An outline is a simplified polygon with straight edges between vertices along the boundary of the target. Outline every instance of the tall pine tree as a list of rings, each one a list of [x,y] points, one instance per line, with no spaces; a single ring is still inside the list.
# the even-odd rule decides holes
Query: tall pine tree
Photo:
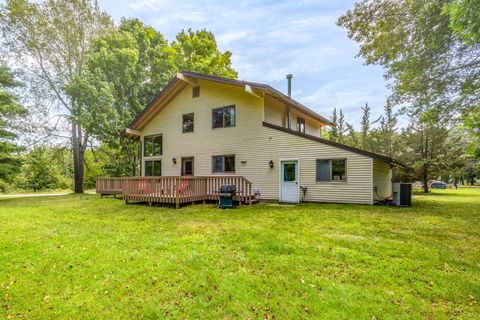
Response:
[[[12,90],[21,84],[15,81],[13,75],[10,71],[4,64],[0,62],[0,191],[5,191],[5,184],[12,182],[14,176],[18,171],[19,165],[19,161],[13,154],[21,148],[15,144],[16,135],[11,128],[11,121],[17,117],[26,114],[26,109],[18,103],[17,97],[12,92]]]

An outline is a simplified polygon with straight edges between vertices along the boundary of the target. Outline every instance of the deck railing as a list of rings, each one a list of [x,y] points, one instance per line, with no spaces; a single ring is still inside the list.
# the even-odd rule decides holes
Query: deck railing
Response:
[[[250,181],[241,176],[197,176],[193,177],[183,176],[165,176],[161,177],[97,177],[96,192],[103,195],[110,194],[122,194],[126,203],[132,202],[159,203],[174,204],[177,208],[184,203],[192,203],[200,201],[213,200],[218,200],[220,186],[230,184],[236,186],[235,200],[241,203],[251,204],[252,200],[252,185]]]

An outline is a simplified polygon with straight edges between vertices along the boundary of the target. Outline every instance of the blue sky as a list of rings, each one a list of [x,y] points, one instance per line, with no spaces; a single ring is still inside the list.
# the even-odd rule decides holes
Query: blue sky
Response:
[[[220,50],[230,50],[233,54],[233,66],[239,73],[239,79],[267,83],[286,93],[287,84],[285,74],[293,73],[292,97],[324,116],[330,116],[333,107],[342,108],[348,121],[352,123],[358,128],[362,107],[367,100],[372,110],[372,119],[381,114],[386,99],[390,92],[386,87],[382,69],[377,66],[364,66],[362,58],[354,58],[358,51],[358,45],[346,37],[346,31],[335,25],[336,19],[354,5],[354,1],[340,0],[254,1],[186,0],[99,0],[100,7],[106,11],[118,22],[121,17],[136,17],[159,30],[168,40],[172,40],[180,30],[189,28],[196,29],[206,28],[215,34]]]

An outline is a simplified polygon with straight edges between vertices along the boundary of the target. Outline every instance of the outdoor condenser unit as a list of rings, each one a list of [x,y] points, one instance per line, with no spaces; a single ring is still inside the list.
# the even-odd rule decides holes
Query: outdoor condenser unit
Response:
[[[412,184],[410,183],[394,183],[393,186],[393,204],[396,206],[411,206],[412,192]]]

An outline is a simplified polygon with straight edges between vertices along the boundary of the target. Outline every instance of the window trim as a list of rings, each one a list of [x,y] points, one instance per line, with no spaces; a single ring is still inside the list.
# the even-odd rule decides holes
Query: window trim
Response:
[[[236,119],[237,115],[236,110],[236,105],[229,105],[227,106],[226,106],[215,108],[212,109],[211,117],[212,115],[211,121],[212,129],[227,128],[236,126]],[[225,123],[225,110],[228,108],[233,108],[234,112],[233,123],[233,125],[226,126]],[[215,127],[214,124],[214,112],[218,110],[223,110],[222,125],[223,126]]]
[[[315,178],[316,184],[323,184],[327,183],[344,184],[348,183],[348,159],[344,157],[336,157],[334,158],[321,158],[315,159]],[[345,179],[343,180],[333,180],[332,164],[332,160],[344,160],[345,162]],[[321,181],[317,180],[317,161],[329,161],[330,176],[330,180],[328,181]]]
[[[231,174],[236,172],[236,159],[235,154],[226,154],[224,155],[212,155],[211,160],[211,173],[214,174]],[[234,170],[232,171],[225,171],[225,157],[233,157],[234,161]],[[217,157],[222,157],[222,171],[214,171],[214,158]]]
[[[163,154],[163,134],[153,134],[155,135],[151,135],[145,136],[143,138],[143,157],[146,158],[161,157]],[[156,150],[155,149],[155,138],[157,137],[161,137],[161,147],[160,154],[156,155],[155,154],[149,155],[146,154],[146,139],[151,138],[153,138],[152,147],[152,151]]]
[[[188,133],[193,133],[194,131],[194,126],[195,128],[194,122],[195,124],[195,119],[194,112],[192,112],[188,113],[182,114],[182,132],[183,134]],[[184,117],[187,115],[192,115],[193,120],[191,121],[193,122],[192,127],[192,131],[185,131],[184,121]],[[163,141],[162,139],[162,143],[163,145]]]

